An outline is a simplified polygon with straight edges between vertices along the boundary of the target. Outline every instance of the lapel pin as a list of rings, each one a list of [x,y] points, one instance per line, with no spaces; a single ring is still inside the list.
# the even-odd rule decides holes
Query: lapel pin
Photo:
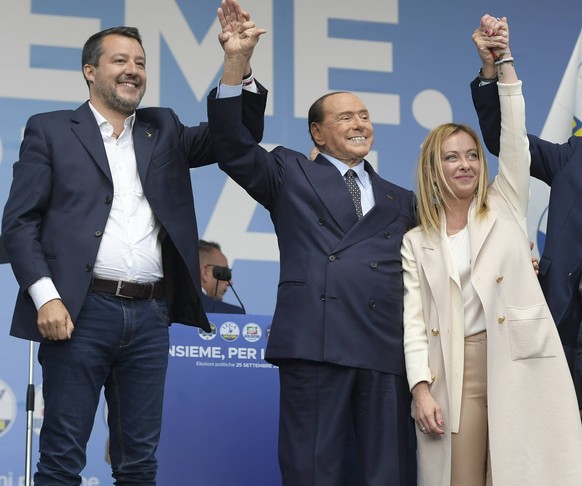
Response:
[[[392,200],[395,198],[391,195],[393,194],[387,194],[387,198],[390,200]]]
[[[146,136],[147,138],[151,138],[152,137],[152,133],[150,131],[146,131]]]

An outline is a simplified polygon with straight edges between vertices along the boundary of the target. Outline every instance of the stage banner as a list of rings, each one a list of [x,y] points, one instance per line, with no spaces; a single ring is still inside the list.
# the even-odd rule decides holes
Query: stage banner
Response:
[[[213,332],[207,333],[199,329],[180,325],[171,325],[168,375],[166,385],[162,434],[157,456],[159,461],[158,484],[167,486],[193,484],[275,486],[281,483],[277,459],[278,398],[278,369],[263,360],[271,323],[271,316],[253,315],[209,314]]]

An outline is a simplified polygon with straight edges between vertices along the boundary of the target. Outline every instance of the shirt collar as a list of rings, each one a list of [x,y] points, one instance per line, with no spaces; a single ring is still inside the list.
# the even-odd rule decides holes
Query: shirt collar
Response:
[[[349,169],[354,170],[358,177],[360,182],[364,183],[368,179],[367,174],[365,170],[365,165],[363,160],[355,166],[350,167],[343,162],[327,154],[321,153],[322,157],[323,156],[337,168],[344,177],[346,173]]]
[[[94,115],[98,125],[102,134],[109,136],[112,136],[113,132],[113,127],[107,120],[104,116],[100,114],[94,106],[93,106],[89,100],[89,106]],[[132,131],[135,118],[135,110],[131,115],[126,118],[124,122],[124,133]]]

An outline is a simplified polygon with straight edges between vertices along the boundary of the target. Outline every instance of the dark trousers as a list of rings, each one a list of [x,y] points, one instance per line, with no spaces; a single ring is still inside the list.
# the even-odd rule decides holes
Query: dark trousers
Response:
[[[345,477],[350,467],[345,445],[349,443],[349,421],[353,420],[357,457],[357,472],[359,484],[363,486],[407,485],[409,458],[408,438],[409,434],[409,395],[405,377],[369,370],[345,367],[331,364],[299,360],[285,360],[279,363],[281,393],[280,400],[279,457],[284,486],[336,486],[344,484]]]
[[[168,358],[169,339],[166,300],[128,299],[97,293],[90,293],[75,324],[75,330],[70,340],[40,344],[39,355],[43,375],[44,418],[40,435],[40,458],[35,479],[35,486],[58,485],[77,485],[81,483],[80,474],[86,463],[86,444],[89,439],[103,386],[108,406],[108,421],[110,432],[110,454],[115,485],[155,485],[157,466],[155,453],[160,435],[164,387]]]

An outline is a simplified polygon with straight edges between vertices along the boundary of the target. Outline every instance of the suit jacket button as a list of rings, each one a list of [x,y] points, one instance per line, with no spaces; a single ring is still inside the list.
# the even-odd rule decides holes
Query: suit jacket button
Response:
[[[505,316],[501,315],[500,317],[499,315],[498,322],[499,324],[503,324],[505,320]]]
[[[503,280],[504,276],[503,278],[503,275],[499,275],[496,279],[496,282],[499,283]]]
[[[102,235],[102,231],[98,230],[95,232],[95,236],[97,237],[101,237]]]
[[[323,293],[320,295],[320,299],[323,301],[327,300],[326,299],[326,295],[327,294]]]
[[[92,265],[90,264],[86,264],[84,267],[84,268],[86,272],[90,272],[92,269]]]
[[[374,269],[378,267],[378,265],[376,261],[371,261],[370,263],[370,267]]]
[[[324,218],[320,218],[318,221],[318,224],[321,226],[325,225],[325,220]]]
[[[391,238],[391,234],[390,232],[386,232],[385,231],[384,236],[386,239],[390,239]]]
[[[336,260],[336,256],[334,255],[330,255],[328,258],[328,259],[330,262],[334,262]]]
[[[432,331],[432,335],[434,336],[438,336],[440,334],[439,329],[433,328],[435,329],[430,330]]]
[[[369,303],[369,307],[373,309],[374,307],[375,309],[376,304],[375,300],[370,300]]]
[[[108,195],[108,196],[105,197],[105,202],[106,204],[110,204],[112,200],[112,197]]]

